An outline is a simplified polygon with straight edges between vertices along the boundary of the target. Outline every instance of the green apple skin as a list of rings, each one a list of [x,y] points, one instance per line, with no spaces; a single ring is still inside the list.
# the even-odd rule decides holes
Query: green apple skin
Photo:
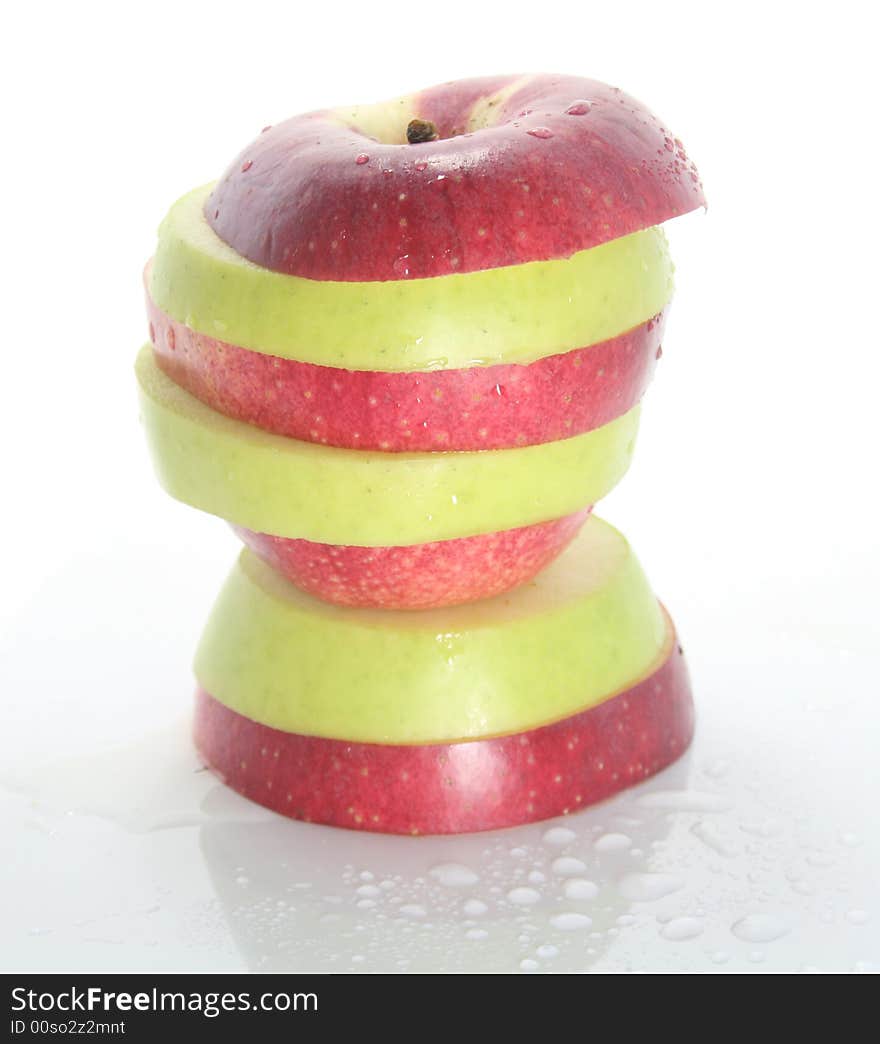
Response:
[[[667,637],[666,620],[626,539],[608,524],[591,516],[570,548],[532,582],[508,594],[465,606],[417,612],[339,608],[319,601],[291,585],[249,551],[243,551],[216,603],[198,649],[195,670],[199,685],[227,707],[254,721],[287,732],[372,743],[425,744],[491,736],[535,728],[597,704],[632,684],[656,663]]]
[[[309,363],[356,370],[385,371],[424,371],[529,362],[615,337],[661,313],[673,294],[673,268],[663,230],[655,226],[580,252],[566,259],[526,263],[461,274],[372,282],[318,281],[271,271],[242,258],[212,231],[202,213],[209,185],[184,196],[172,208],[161,227],[157,249],[148,278],[150,296],[162,312],[198,332],[253,351]]]
[[[626,471],[632,455],[639,418],[639,407],[592,431],[568,439],[513,449],[456,452],[392,453],[353,450],[312,444],[276,435],[217,413],[184,390],[158,368],[149,344],[140,351],[136,366],[141,394],[141,414],[160,481],[171,497],[256,532],[323,543],[362,546],[397,546],[452,539],[516,528],[563,517],[598,501],[613,488]]]

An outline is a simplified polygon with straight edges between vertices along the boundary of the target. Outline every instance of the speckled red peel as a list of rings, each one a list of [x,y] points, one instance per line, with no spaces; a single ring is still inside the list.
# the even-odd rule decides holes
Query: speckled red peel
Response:
[[[454,744],[401,746],[357,743],[280,732],[241,716],[200,690],[196,698],[194,740],[208,766],[229,786],[251,800],[292,818],[347,828],[399,834],[444,834],[496,829],[553,817],[586,807],[652,775],[678,758],[688,746],[693,732],[693,705],[685,659],[674,638],[664,662],[651,674],[623,692],[582,713],[529,732]]]
[[[323,600],[344,606],[413,610],[453,606],[501,594],[531,580],[569,545],[589,515],[590,507],[563,518],[524,527],[453,540],[394,547],[362,547],[324,544],[257,533],[240,527],[233,527],[243,541],[272,567],[303,590]]]
[[[502,365],[413,373],[354,371],[278,358],[218,341],[167,317],[146,296],[151,338],[160,367],[176,382],[215,410],[283,436],[340,447],[400,451],[470,450],[507,448],[555,441],[595,429],[619,417],[639,402],[652,376],[664,330],[664,313],[606,342],[543,358],[527,365]]]
[[[383,280],[426,277],[559,258],[657,224],[706,204],[698,175],[679,142],[646,107],[617,88],[579,77],[542,75],[465,81],[431,88],[411,99],[412,113],[401,114],[401,137],[410,114],[433,121],[441,139],[414,145],[384,144],[326,110],[295,117],[266,130],[237,157],[207,200],[205,216],[218,235],[243,256],[269,269],[320,280]],[[487,126],[465,134],[474,106],[509,86],[514,89],[494,107]]]

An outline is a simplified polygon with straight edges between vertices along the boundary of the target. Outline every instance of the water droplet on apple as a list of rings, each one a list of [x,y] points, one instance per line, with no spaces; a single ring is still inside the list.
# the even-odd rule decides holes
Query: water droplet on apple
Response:
[[[409,255],[403,255],[395,260],[392,265],[392,269],[395,275],[399,278],[405,278],[410,275],[409,259]]]
[[[578,100],[570,105],[565,111],[568,115],[576,116],[585,115],[590,112],[591,106],[589,102],[585,100]]]
[[[265,125],[261,130],[261,134],[265,133],[271,129],[272,125]]]
[[[415,170],[421,172],[427,169],[427,162],[422,161],[415,164]]]
[[[548,127],[538,127],[536,128],[530,129],[526,132],[531,136],[540,139],[549,139],[553,137],[553,133]]]
[[[356,156],[355,163],[358,165],[363,165],[369,162],[369,156],[363,153]]]
[[[249,171],[253,165],[253,162],[250,160],[245,160],[241,167],[241,172],[243,173]]]
[[[662,346],[658,346],[658,347],[655,354],[655,358],[658,360],[662,357],[663,351]]]

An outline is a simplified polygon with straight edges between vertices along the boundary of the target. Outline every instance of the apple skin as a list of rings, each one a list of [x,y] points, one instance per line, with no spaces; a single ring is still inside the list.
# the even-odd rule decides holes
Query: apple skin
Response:
[[[550,356],[525,365],[511,364],[425,372],[389,372],[342,369],[275,357],[219,341],[166,316],[146,295],[150,337],[158,364],[171,379],[216,411],[277,434],[311,442],[347,448],[404,451],[500,449],[556,441],[592,430],[622,415],[639,402],[653,374],[665,326],[664,312],[619,336],[588,347]]]
[[[289,817],[346,828],[398,834],[445,834],[500,829],[580,810],[654,774],[681,756],[693,736],[694,716],[689,677],[681,648],[675,640],[660,667],[625,691],[586,711],[528,732],[450,744],[405,746],[356,743],[283,732],[254,722],[229,709],[202,690],[197,691],[194,730],[195,743],[207,765],[231,788],[253,801]]]
[[[405,546],[367,547],[324,544],[263,534],[232,526],[243,542],[278,572],[309,594],[334,604],[351,607],[412,610],[454,606],[501,594],[529,581],[556,558],[571,542],[590,513],[589,508],[562,518],[525,527],[464,538]]]
[[[405,125],[412,115],[434,120],[442,138],[415,145],[383,143],[358,126],[366,123],[357,113],[327,110],[300,115],[265,130],[232,163],[205,203],[205,216],[217,234],[239,254],[264,268],[317,280],[391,280],[429,277],[562,258],[706,205],[699,177],[682,146],[647,108],[618,89],[594,80],[567,76],[537,75],[445,84],[387,105],[400,119],[392,140],[405,143]],[[466,128],[475,104],[487,116],[472,133],[453,134]]]

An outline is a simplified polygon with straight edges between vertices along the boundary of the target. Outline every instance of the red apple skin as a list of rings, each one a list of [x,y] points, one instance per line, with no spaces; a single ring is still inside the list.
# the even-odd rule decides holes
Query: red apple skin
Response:
[[[440,745],[386,745],[357,743],[281,732],[241,716],[200,690],[196,697],[194,740],[205,762],[229,787],[256,802],[291,818],[347,828],[397,834],[445,834],[500,829],[573,812],[604,799],[666,767],[683,753],[693,736],[694,714],[688,673],[681,649],[676,643],[659,669],[627,690],[584,712],[532,731],[488,739]]]
[[[298,116],[267,129],[236,158],[206,201],[205,217],[219,236],[244,257],[268,269],[320,280],[387,280],[430,277],[564,257],[657,224],[706,204],[698,174],[680,143],[646,107],[618,89],[593,80],[567,76],[530,76],[496,109],[495,126],[457,136],[475,102],[522,78],[516,76],[446,84],[424,91],[415,101],[416,114],[434,121],[445,138],[412,146],[378,143],[324,110]]]
[[[498,595],[527,582],[554,560],[571,542],[590,513],[590,507],[559,519],[523,527],[464,538],[406,546],[366,547],[324,544],[257,533],[233,525],[240,538],[268,564],[300,588],[325,601],[351,607],[414,610],[452,606]]]
[[[636,405],[651,380],[665,326],[664,313],[610,340],[522,365],[513,364],[411,373],[354,371],[274,357],[215,340],[167,317],[147,297],[151,337],[158,364],[169,377],[216,411],[280,435],[340,447],[392,451],[459,451],[509,448],[569,438],[609,423]]]

